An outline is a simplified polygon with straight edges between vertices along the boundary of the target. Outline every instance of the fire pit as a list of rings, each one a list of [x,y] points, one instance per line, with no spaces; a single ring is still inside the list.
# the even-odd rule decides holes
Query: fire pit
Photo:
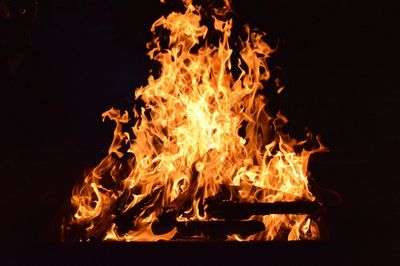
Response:
[[[68,214],[62,227],[64,240],[88,241],[92,240],[133,241],[184,240],[190,241],[207,240],[317,240],[325,237],[322,221],[323,205],[316,197],[318,187],[309,183],[308,162],[312,154],[328,150],[309,132],[305,140],[297,141],[285,132],[285,125],[288,121],[281,113],[271,114],[267,111],[267,100],[261,91],[269,90],[279,94],[283,89],[277,80],[269,87],[271,76],[267,63],[269,57],[274,51],[265,40],[265,34],[245,26],[237,30],[229,0],[211,3],[196,4],[189,0],[184,0],[183,5],[184,12],[174,12],[157,20],[151,28],[155,38],[147,44],[150,58],[159,64],[160,70],[150,74],[147,85],[136,90],[135,98],[143,107],[136,106],[131,110],[123,112],[112,108],[103,114],[103,119],[110,119],[116,123],[113,140],[108,154],[85,178],[84,182],[74,188],[71,203],[72,216]]]

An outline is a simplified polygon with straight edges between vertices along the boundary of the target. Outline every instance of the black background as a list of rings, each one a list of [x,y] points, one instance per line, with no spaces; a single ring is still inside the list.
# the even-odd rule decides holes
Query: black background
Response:
[[[101,245],[88,247],[64,246],[58,243],[60,216],[69,199],[73,185],[82,179],[84,170],[91,169],[106,153],[112,137],[113,125],[109,122],[102,124],[100,114],[111,107],[126,108],[132,102],[134,89],[146,83],[150,62],[146,55],[145,43],[150,40],[149,27],[167,9],[154,0],[139,1],[127,0],[41,0],[39,18],[32,32],[32,47],[26,50],[14,84],[2,87],[1,114],[1,211],[2,242],[14,251],[10,253],[27,260],[40,254],[49,260],[85,256],[88,261],[100,253],[104,256],[100,263],[117,255],[132,262],[142,250],[145,255],[162,254],[162,257],[153,256],[154,260],[178,259],[179,254],[187,259],[192,255],[203,254],[198,262],[217,256],[219,262],[238,262],[246,259],[281,260],[291,262],[323,264],[331,262],[347,264],[350,258],[362,263],[387,264],[395,262],[400,251],[399,239],[400,203],[398,164],[398,130],[397,107],[400,103],[400,93],[397,88],[399,64],[395,59],[396,37],[395,8],[386,1],[328,0],[291,1],[287,0],[244,1],[234,0],[233,5],[241,20],[264,31],[280,44],[275,62],[285,69],[286,89],[271,105],[280,110],[289,118],[291,130],[297,134],[306,127],[320,136],[331,152],[316,157],[311,166],[311,173],[320,185],[337,190],[345,199],[339,208],[329,211],[331,239],[328,243],[267,247],[254,246],[238,247],[205,245],[177,247],[137,246],[133,252],[130,246],[106,247]],[[11,265],[16,257],[8,257]]]

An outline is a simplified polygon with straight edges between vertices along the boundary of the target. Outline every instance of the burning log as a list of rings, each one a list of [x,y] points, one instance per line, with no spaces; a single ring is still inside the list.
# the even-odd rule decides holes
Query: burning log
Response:
[[[244,198],[241,194],[242,190],[246,190],[246,194],[254,196],[254,199],[261,201],[265,195],[273,196],[279,194],[284,195],[291,196],[289,193],[269,188],[264,188],[253,185],[246,187],[237,186],[225,184],[221,184],[217,190],[219,192],[214,195],[209,197],[205,199],[205,204],[212,203],[216,203],[224,201],[233,201],[235,202],[240,201]]]
[[[265,230],[264,224],[260,221],[179,221],[172,224],[171,223],[168,227],[164,224],[159,222],[153,223],[152,228],[153,232],[158,232],[156,233],[167,231],[171,229],[171,226],[176,227],[178,232],[175,236],[175,239],[181,239],[192,238],[198,236],[202,236],[208,239],[225,239],[228,235],[235,234],[239,234],[243,236],[251,235]]]
[[[225,239],[227,235],[235,234],[246,235],[250,235],[265,230],[265,227],[263,223],[259,221],[191,221],[187,222],[178,222],[177,225],[178,233],[177,237],[204,236],[209,237],[213,239],[221,238]]]
[[[186,210],[191,207],[195,195],[198,189],[198,173],[194,167],[192,167],[192,181],[190,184],[188,189],[180,194],[180,195],[167,206],[163,208],[163,212],[158,217],[159,222],[169,223],[174,222],[178,216],[182,214]]]
[[[208,216],[208,217],[226,219],[247,219],[254,215],[284,214],[315,214],[321,209],[322,205],[317,202],[313,201],[280,202],[266,203],[233,202],[231,201],[223,201],[221,202],[214,202],[208,203],[205,210]]]
[[[103,210],[102,214],[98,218],[93,220],[89,222],[78,224],[80,223],[72,223],[64,228],[62,228],[62,237],[63,241],[102,241],[106,235],[107,231],[113,220],[112,218],[112,214],[115,209],[115,204],[112,204],[109,209]]]
[[[139,202],[135,205],[126,211],[115,217],[113,221],[116,225],[118,233],[122,235],[126,233],[132,228],[132,224],[141,213],[158,199],[160,194],[163,192],[163,187],[159,187],[154,190]]]

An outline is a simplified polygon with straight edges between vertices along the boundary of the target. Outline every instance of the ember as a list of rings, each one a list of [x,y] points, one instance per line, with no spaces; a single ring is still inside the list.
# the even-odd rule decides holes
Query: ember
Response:
[[[149,76],[147,85],[136,90],[135,99],[143,102],[145,107],[135,107],[131,113],[111,109],[103,114],[103,119],[109,118],[116,123],[113,140],[108,154],[85,178],[84,183],[74,188],[71,203],[75,214],[67,218],[63,226],[63,239],[95,240],[142,241],[185,239],[264,240],[298,240],[319,238],[318,215],[321,206],[311,192],[307,168],[310,155],[327,149],[309,133],[306,140],[297,141],[282,131],[287,120],[280,112],[275,116],[268,114],[266,109],[267,99],[260,93],[270,76],[267,60],[273,51],[265,41],[265,34],[244,26],[242,37],[234,38],[230,2],[226,0],[218,7],[203,7],[184,0],[186,11],[182,13],[174,12],[157,20],[150,29],[156,37],[148,45],[150,58],[161,64],[160,72]],[[213,21],[210,26],[204,22],[204,18]]]

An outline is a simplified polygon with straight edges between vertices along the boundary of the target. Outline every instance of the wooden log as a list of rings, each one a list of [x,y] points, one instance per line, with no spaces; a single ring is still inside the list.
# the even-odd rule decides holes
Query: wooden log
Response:
[[[190,208],[194,200],[195,195],[198,189],[198,173],[194,167],[192,167],[192,173],[193,173],[189,187],[186,191],[182,192],[179,196],[168,205],[163,208],[163,212],[157,217],[160,222],[167,223],[174,223],[177,217],[183,213],[186,210]]]
[[[240,191],[246,190],[248,194],[252,195],[260,201],[264,195],[275,195],[279,193],[286,194],[286,192],[275,190],[276,189],[258,187],[253,185],[247,187],[241,186],[236,186],[225,184],[218,185],[217,193],[213,196],[209,197],[205,200],[205,204],[212,202],[231,201],[239,202],[246,200],[240,196]]]
[[[314,214],[321,210],[322,206],[320,203],[313,201],[280,202],[266,203],[255,203],[241,202],[223,201],[221,202],[211,202],[206,205],[205,210],[208,216],[208,217],[224,219],[247,219],[253,215],[285,214]]]
[[[264,224],[260,221],[189,221],[187,222],[178,222],[177,227],[178,233],[176,237],[181,238],[193,236],[204,236],[208,237],[212,239],[225,239],[228,235],[235,234],[239,234],[243,236],[247,236],[265,230]]]
[[[133,223],[136,219],[145,209],[150,207],[150,205],[154,203],[160,196],[160,195],[163,191],[163,187],[158,187],[136,204],[132,207],[126,211],[117,215],[114,219],[113,221],[116,225],[118,234],[124,234],[128,232],[132,227]]]
[[[190,239],[194,237],[202,236],[206,239],[214,239],[212,240],[222,239],[222,240],[226,239],[227,235],[235,234],[239,234],[243,236],[247,236],[259,232],[266,230],[264,224],[260,221],[255,221],[251,220],[249,221],[176,221],[168,225],[158,222],[152,223],[152,229],[154,233],[158,234],[165,233],[172,230],[175,226],[177,229],[177,233],[174,238],[174,240],[185,239]]]

